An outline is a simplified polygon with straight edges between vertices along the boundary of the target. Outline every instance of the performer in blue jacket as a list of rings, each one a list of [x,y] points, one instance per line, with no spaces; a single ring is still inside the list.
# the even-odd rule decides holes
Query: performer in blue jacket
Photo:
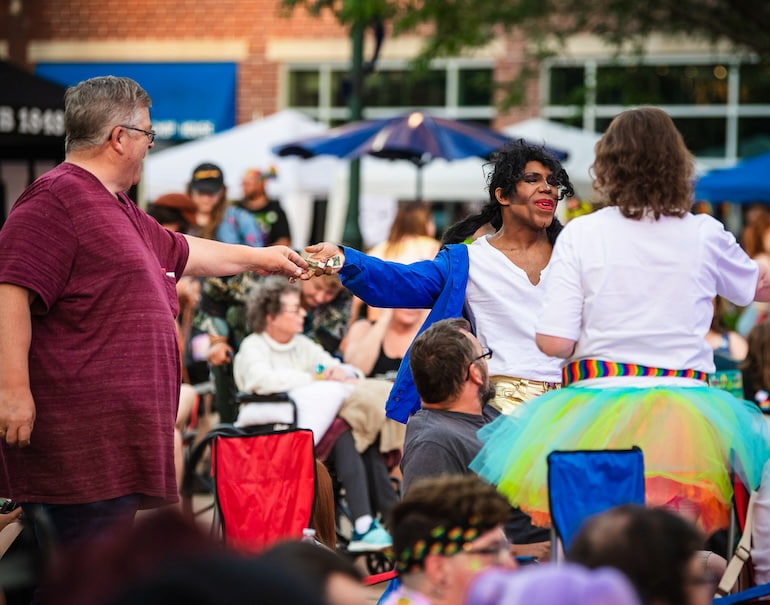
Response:
[[[559,200],[575,195],[567,174],[559,162],[542,148],[519,140],[497,153],[488,180],[489,201],[480,212],[450,227],[444,237],[444,246],[435,259],[406,264],[383,261],[353,249],[326,242],[306,247],[315,273],[338,271],[344,285],[368,304],[377,307],[426,308],[432,309],[420,331],[441,319],[464,316],[468,319],[483,347],[494,352],[488,362],[491,379],[496,384],[496,396],[484,410],[488,418],[509,413],[516,405],[559,386],[561,375],[559,360],[545,355],[535,345],[535,321],[542,304],[541,280],[547,270],[554,242],[562,226],[554,215]],[[387,404],[387,416],[403,423],[421,406],[411,375],[408,352],[402,363]],[[479,229],[489,225],[495,232],[477,238],[467,245]]]

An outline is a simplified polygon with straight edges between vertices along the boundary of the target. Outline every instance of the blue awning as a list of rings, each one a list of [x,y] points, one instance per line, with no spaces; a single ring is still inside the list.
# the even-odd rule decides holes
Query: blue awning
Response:
[[[728,201],[735,203],[770,202],[770,183],[767,176],[770,171],[770,152],[745,159],[730,168],[712,170],[700,177],[695,187],[695,200],[705,200],[715,203]]]
[[[153,128],[161,139],[182,140],[194,139],[228,129],[236,125],[236,73],[237,67],[235,63],[39,63],[35,74],[67,86],[95,76],[110,75],[128,77],[137,81],[151,96],[153,103],[151,113]]]

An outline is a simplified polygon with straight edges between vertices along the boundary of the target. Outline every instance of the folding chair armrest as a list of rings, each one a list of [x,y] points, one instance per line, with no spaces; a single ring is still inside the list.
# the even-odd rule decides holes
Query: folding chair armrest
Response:
[[[264,420],[257,420],[256,424],[286,424],[290,428],[297,428],[298,412],[296,402],[291,398],[287,392],[282,392],[267,394],[259,394],[240,392],[235,395],[235,401],[238,406],[251,406],[252,404],[263,405],[271,405],[283,408],[289,405],[290,413],[290,419],[284,414],[279,414]]]
[[[288,393],[286,392],[282,392],[270,394],[259,394],[240,392],[236,394],[236,402],[240,404],[243,403],[263,403],[284,402],[288,402],[292,401]]]

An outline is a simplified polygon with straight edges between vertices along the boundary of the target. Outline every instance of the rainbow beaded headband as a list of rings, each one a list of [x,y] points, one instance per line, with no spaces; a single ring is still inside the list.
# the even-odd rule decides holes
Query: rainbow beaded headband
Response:
[[[432,554],[446,556],[451,556],[464,550],[465,545],[472,542],[488,529],[477,516],[473,516],[468,519],[447,525],[441,525],[434,528],[430,531],[428,537],[417,540],[413,545],[404,549],[398,557],[395,567],[399,574],[415,572],[423,568],[424,561],[428,555]]]

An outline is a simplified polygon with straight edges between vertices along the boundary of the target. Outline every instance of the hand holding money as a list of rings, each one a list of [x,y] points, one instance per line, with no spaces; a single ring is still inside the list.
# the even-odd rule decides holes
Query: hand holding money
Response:
[[[333,270],[341,268],[342,264],[341,256],[337,255],[326,260],[317,260],[307,256],[306,260],[310,268],[314,270],[319,270],[324,271],[327,269]]]
[[[323,242],[306,247],[304,257],[309,266],[309,268],[306,274],[308,277],[312,275],[331,274],[338,272],[344,264],[345,258],[341,249],[338,245],[328,242]]]

